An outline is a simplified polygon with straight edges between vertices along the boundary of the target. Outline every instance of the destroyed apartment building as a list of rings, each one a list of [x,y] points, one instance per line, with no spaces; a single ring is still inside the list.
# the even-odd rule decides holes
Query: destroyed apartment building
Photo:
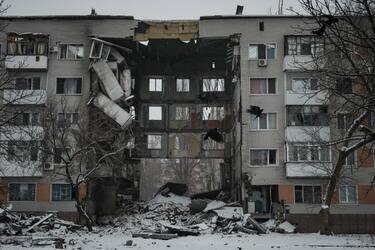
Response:
[[[309,73],[300,70],[296,61],[307,61],[318,46],[320,40],[310,34],[299,33],[294,27],[304,23],[301,17],[279,16],[205,16],[198,20],[166,21],[137,20],[130,16],[90,15],[84,16],[27,16],[1,17],[0,22],[6,26],[0,37],[3,65],[11,78],[8,87],[1,90],[2,119],[18,112],[17,119],[0,128],[1,151],[0,156],[0,200],[13,203],[13,211],[36,213],[56,210],[59,216],[74,218],[76,211],[74,196],[88,201],[90,213],[104,215],[112,213],[119,199],[151,200],[160,188],[167,183],[187,184],[187,195],[208,194],[212,191],[225,191],[232,201],[238,201],[254,218],[266,219],[280,209],[284,210],[290,222],[301,223],[307,218],[317,218],[323,190],[327,182],[327,173],[314,165],[318,159],[329,169],[336,155],[328,149],[314,150],[314,140],[305,131],[319,127],[324,141],[331,137],[347,123],[347,117],[340,116],[337,122],[328,120],[329,106],[318,97],[310,99],[298,92],[306,81],[313,87],[314,82]],[[116,164],[104,164],[94,172],[85,185],[74,187],[63,176],[56,174],[63,165],[64,155],[75,151],[66,147],[56,148],[55,157],[46,158],[36,145],[40,145],[46,132],[46,117],[52,106],[58,124],[67,124],[74,129],[84,124],[88,131],[100,139],[112,129],[120,132],[102,147],[110,147],[125,136],[123,155],[113,160]],[[368,192],[374,171],[374,154],[372,148],[364,147],[351,156],[346,165],[353,168],[351,181],[338,187],[331,212],[337,214],[374,216],[375,194],[373,190]],[[81,167],[89,170],[96,164],[89,158]],[[307,232],[314,226],[305,225]],[[309,152],[305,158],[301,152]],[[321,117],[318,122],[313,116]]]

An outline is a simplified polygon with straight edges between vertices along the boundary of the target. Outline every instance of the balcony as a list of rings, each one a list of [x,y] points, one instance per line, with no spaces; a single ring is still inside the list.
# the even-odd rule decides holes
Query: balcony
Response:
[[[41,162],[37,161],[33,162],[26,161],[28,162],[18,162],[20,161],[14,162],[12,161],[0,160],[1,169],[0,173],[0,177],[42,177],[42,166]]]
[[[329,176],[329,173],[332,169],[332,163],[330,162],[320,162],[316,163],[312,162],[311,163],[299,162],[287,162],[286,165],[286,177],[289,178],[309,178],[320,177],[324,178]]]
[[[284,56],[283,66],[283,70],[286,71],[297,71],[316,70],[322,68],[324,64],[323,62],[318,62],[310,55],[288,55]]]
[[[328,141],[330,138],[330,130],[329,126],[289,126],[285,128],[285,132],[286,140],[289,142],[309,142],[319,140]]]
[[[27,141],[34,140],[39,141],[43,139],[44,134],[44,130],[42,126],[2,126],[0,130],[0,141]]]
[[[293,91],[287,89],[286,94],[286,105],[324,105],[327,99],[326,93],[321,92],[315,93],[297,93]]]
[[[7,55],[5,61],[5,68],[11,70],[16,70],[18,69],[23,70],[47,70],[48,66],[48,57],[45,55]]]
[[[46,90],[23,90],[7,89],[3,91],[3,99],[7,104],[18,105],[41,105],[46,104],[47,98],[47,94]]]

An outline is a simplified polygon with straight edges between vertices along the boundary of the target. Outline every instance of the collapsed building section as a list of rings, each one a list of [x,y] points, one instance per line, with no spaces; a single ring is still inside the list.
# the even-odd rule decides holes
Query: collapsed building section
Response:
[[[131,197],[138,197],[142,200],[149,200],[161,186],[168,182],[184,183],[188,185],[188,193],[192,194],[225,188],[230,179],[230,161],[231,133],[233,118],[232,114],[233,70],[233,44],[229,37],[219,38],[198,38],[197,24],[189,22],[185,24],[176,22],[162,24],[149,22],[145,23],[141,22],[136,29],[134,39],[106,38],[93,38],[90,56],[91,60],[91,89],[93,93],[92,104],[123,129],[131,129],[135,139],[134,148],[130,149],[125,168],[131,167],[133,172],[140,179],[125,180],[139,192]],[[107,181],[102,187],[113,193],[112,181]],[[122,178],[109,170],[105,178]],[[220,140],[216,140],[214,135],[208,136],[213,130]],[[126,191],[122,194],[130,195]]]

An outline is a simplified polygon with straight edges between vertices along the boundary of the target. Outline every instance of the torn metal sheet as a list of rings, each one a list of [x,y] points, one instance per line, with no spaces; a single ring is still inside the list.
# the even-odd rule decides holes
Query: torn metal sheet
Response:
[[[109,65],[103,60],[99,60],[92,64],[93,68],[97,74],[102,83],[102,87],[106,92],[109,97],[114,101],[116,101],[122,98],[124,94],[123,90],[118,82],[116,77]]]
[[[131,92],[132,85],[131,72],[129,69],[126,69],[122,71],[120,77],[120,84],[125,93],[125,97],[126,97],[130,96]]]
[[[92,40],[97,41],[110,46],[113,47],[115,47],[125,51],[129,53],[133,52],[132,51],[131,49],[127,48],[124,47],[110,42],[97,38],[91,38]]]
[[[103,94],[102,93],[98,93],[89,103],[93,104],[97,107],[103,112],[119,124],[122,128],[126,128],[127,127],[131,124],[132,120],[130,114],[118,105]]]

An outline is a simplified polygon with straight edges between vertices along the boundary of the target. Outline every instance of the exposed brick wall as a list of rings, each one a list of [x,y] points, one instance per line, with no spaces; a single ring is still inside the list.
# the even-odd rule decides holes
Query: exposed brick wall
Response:
[[[358,185],[358,200],[359,204],[375,204],[375,188],[370,186],[371,185]]]
[[[50,183],[37,183],[36,188],[36,201],[49,201],[50,199]]]
[[[8,190],[8,184],[6,183],[0,183],[0,201],[5,201],[7,200]]]
[[[357,152],[358,166],[361,167],[374,167],[373,156],[372,150],[367,148],[360,148],[362,149],[358,149]]]
[[[79,197],[80,202],[81,201],[85,199],[86,199],[87,193],[87,188],[86,184],[83,183],[79,185],[78,193]]]
[[[279,200],[285,200],[287,204],[294,204],[294,190],[293,185],[280,185],[278,186],[279,196]]]

